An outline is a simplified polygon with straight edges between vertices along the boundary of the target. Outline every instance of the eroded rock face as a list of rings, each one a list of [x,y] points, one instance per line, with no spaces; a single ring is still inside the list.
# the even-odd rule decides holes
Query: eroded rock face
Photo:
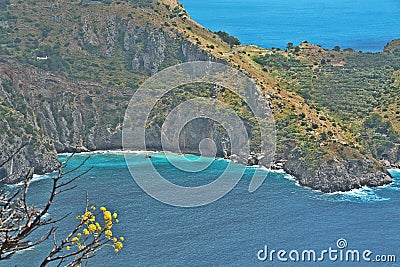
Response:
[[[187,40],[186,40],[179,34],[154,25],[142,25],[139,18],[134,16],[130,18],[120,17],[113,15],[109,15],[105,18],[93,13],[89,13],[81,18],[80,25],[75,26],[79,29],[75,33],[77,39],[81,50],[86,51],[95,50],[103,56],[108,58],[114,56],[119,47],[123,48],[125,56],[130,63],[130,67],[133,72],[145,72],[146,74],[153,75],[159,71],[171,65],[183,62],[202,60],[210,60],[215,61],[215,58]]]
[[[210,120],[201,118],[192,121],[187,124],[182,130],[180,134],[179,145],[179,150],[169,149],[173,152],[180,153],[185,153],[200,154],[199,145],[202,140],[207,139],[212,140],[216,147],[216,152],[217,156],[222,157],[223,155],[223,150],[222,139],[227,137],[225,133],[220,131],[216,125]],[[146,144],[147,148],[154,150],[159,150],[163,148],[161,141],[161,129],[159,125],[155,125],[146,130]],[[211,149],[211,143],[207,147]]]

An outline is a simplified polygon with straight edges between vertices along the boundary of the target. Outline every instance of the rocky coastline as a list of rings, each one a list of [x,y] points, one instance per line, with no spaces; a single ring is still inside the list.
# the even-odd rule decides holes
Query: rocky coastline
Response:
[[[84,14],[75,21],[64,21],[72,31],[68,35],[72,38],[65,46],[78,56],[69,59],[76,62],[87,57],[98,58],[97,63],[91,62],[92,74],[105,67],[110,73],[107,79],[116,74],[112,69],[112,61],[106,61],[122,54],[126,64],[124,71],[135,77],[137,83],[131,88],[122,81],[105,83],[98,81],[90,75],[75,79],[63,73],[63,69],[56,71],[46,71],[33,66],[52,58],[40,59],[28,56],[24,59],[5,55],[0,56],[0,112],[3,118],[0,122],[0,143],[2,147],[0,163],[4,161],[22,145],[27,144],[15,157],[0,168],[0,180],[16,170],[38,174],[43,174],[52,171],[58,167],[57,153],[122,149],[122,127],[125,110],[139,83],[166,67],[183,62],[210,60],[228,64],[250,75],[261,84],[276,90],[268,97],[278,103],[274,112],[279,113],[279,107],[292,106],[294,112],[278,122],[283,126],[288,125],[301,115],[307,115],[295,109],[301,97],[289,98],[292,93],[284,95],[283,89],[267,75],[267,69],[250,73],[256,63],[243,57],[248,55],[243,47],[236,50],[211,32],[189,19],[183,8],[176,3],[176,7],[162,5],[148,9],[150,20],[142,14],[142,10],[133,10],[131,15],[102,15],[95,10]],[[283,170],[294,177],[301,185],[325,192],[347,191],[365,186],[379,186],[389,184],[392,180],[386,169],[400,167],[400,148],[390,141],[379,156],[364,156],[355,146],[348,153],[351,157],[341,154],[347,147],[339,142],[331,149],[326,148],[325,152],[331,153],[331,158],[323,159],[314,151],[302,150],[298,145],[313,145],[313,139],[295,139],[291,132],[277,141],[279,145],[273,165],[263,167]],[[222,144],[224,136],[216,126],[206,120],[200,120],[186,128],[183,141],[185,153],[198,153],[198,144],[204,138],[212,138],[217,146],[218,157],[226,157],[245,165],[263,165],[257,153],[239,156],[227,155]],[[153,123],[145,133],[148,149],[161,150],[160,127]],[[312,126],[322,128],[315,113],[310,112],[307,116],[315,136],[320,134]],[[24,179],[24,175],[17,173],[2,182],[17,183]],[[71,55],[53,53],[61,59]],[[180,19],[184,23],[185,27],[179,30]],[[294,130],[299,130],[299,125],[293,124]],[[394,48],[387,47],[386,50],[396,52]],[[156,24],[151,14],[159,19]],[[287,139],[294,144],[286,144]],[[322,150],[322,142],[317,148]],[[86,8],[99,8],[94,5]],[[266,52],[260,49],[257,54]]]

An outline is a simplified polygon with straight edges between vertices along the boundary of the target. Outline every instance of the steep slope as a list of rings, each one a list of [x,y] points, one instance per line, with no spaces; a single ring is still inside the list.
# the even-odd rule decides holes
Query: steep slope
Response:
[[[1,147],[0,160],[0,164],[6,163],[0,170],[0,178],[7,177],[7,182],[18,182],[26,175],[35,173],[42,174],[52,171],[58,166],[57,155],[52,140],[47,136],[43,132],[40,128],[35,125],[35,115],[30,105],[20,91],[18,87],[19,83],[13,84],[14,74],[10,69],[3,65],[5,62],[0,62],[0,122],[0,143]],[[33,172],[30,171],[33,166]]]
[[[182,62],[198,60],[209,60],[225,62],[251,76],[262,89],[274,112],[276,122],[278,139],[276,160],[283,162],[284,169],[295,176],[301,184],[327,192],[352,189],[367,185],[384,185],[391,181],[379,160],[384,159],[394,164],[400,159],[394,150],[390,153],[374,153],[375,143],[366,141],[375,130],[374,126],[368,131],[364,139],[360,140],[357,127],[353,127],[353,121],[347,121],[345,117],[334,116],[335,111],[328,109],[310,88],[298,86],[306,83],[322,69],[322,58],[331,60],[332,65],[343,66],[347,64],[345,55],[306,44],[288,51],[271,51],[253,46],[232,46],[216,35],[190,19],[183,6],[173,0],[153,1],[86,1],[72,2],[59,0],[55,2],[45,1],[26,2],[6,1],[1,4],[1,37],[2,73],[12,73],[9,83],[14,92],[21,96],[31,110],[31,123],[36,131],[50,137],[58,152],[71,151],[77,147],[88,150],[121,148],[121,124],[127,103],[140,84],[149,76],[169,66]],[[220,139],[223,134],[211,122],[203,121],[188,130],[187,141],[193,141],[187,151],[196,151],[196,141],[208,135]],[[149,147],[159,148],[160,119],[169,109],[165,107],[160,107],[149,132]],[[18,111],[19,105],[14,97],[9,96],[10,108]],[[389,122],[394,121],[393,113],[382,121]],[[10,131],[5,131],[9,136],[16,136]],[[189,93],[195,97],[196,88]],[[235,103],[225,97],[224,101]],[[376,127],[390,127],[383,124]],[[177,92],[176,97],[184,96]],[[353,52],[355,59],[359,55]]]

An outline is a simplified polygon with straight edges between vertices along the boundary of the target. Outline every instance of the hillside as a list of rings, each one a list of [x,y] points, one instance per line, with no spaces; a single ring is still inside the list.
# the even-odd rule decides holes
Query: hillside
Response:
[[[329,50],[303,42],[299,47],[290,47],[286,51],[268,50],[253,46],[241,46],[227,43],[226,36],[213,33],[193,21],[181,5],[173,0],[153,1],[23,1],[1,1],[0,31],[1,59],[0,71],[1,117],[4,150],[0,158],[4,159],[22,139],[33,140],[27,149],[33,148],[35,141],[45,148],[33,156],[27,151],[21,155],[23,159],[17,166],[34,166],[37,173],[50,170],[54,164],[56,152],[72,151],[77,147],[84,150],[112,149],[121,148],[121,131],[124,112],[130,98],[145,79],[165,68],[182,62],[205,60],[223,62],[246,73],[256,81],[267,98],[275,116],[277,131],[277,146],[276,161],[283,162],[284,169],[295,176],[300,184],[327,192],[352,189],[367,185],[377,186],[389,183],[391,179],[384,169],[400,163],[399,138],[400,134],[399,115],[399,56],[396,42],[389,44],[382,53],[361,53],[350,50]],[[160,148],[159,134],[163,119],[173,103],[201,95],[212,95],[212,90],[205,85],[201,93],[198,86],[182,88],[157,107],[148,134],[148,147],[155,149]],[[219,141],[224,134],[212,122],[202,121],[187,128],[187,152],[197,152],[196,140],[213,135]],[[251,136],[256,127],[251,124],[251,115],[237,106],[234,95],[216,96],[241,112]],[[17,120],[21,131],[16,133],[11,122]],[[11,167],[6,165],[2,172],[8,173]],[[257,143],[251,147],[256,151]]]

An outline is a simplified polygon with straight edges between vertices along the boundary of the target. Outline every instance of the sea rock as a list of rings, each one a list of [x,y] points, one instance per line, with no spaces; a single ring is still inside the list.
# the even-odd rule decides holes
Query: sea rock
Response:
[[[392,179],[386,170],[380,167],[378,162],[364,157],[359,160],[350,160],[343,158],[337,159],[336,161],[330,162],[324,160],[320,160],[311,164],[305,161],[304,154],[298,150],[294,150],[286,163],[284,165],[284,170],[296,178],[301,185],[327,193],[341,191],[347,191],[360,188],[364,186],[370,186],[374,187],[388,184],[392,182]]]

